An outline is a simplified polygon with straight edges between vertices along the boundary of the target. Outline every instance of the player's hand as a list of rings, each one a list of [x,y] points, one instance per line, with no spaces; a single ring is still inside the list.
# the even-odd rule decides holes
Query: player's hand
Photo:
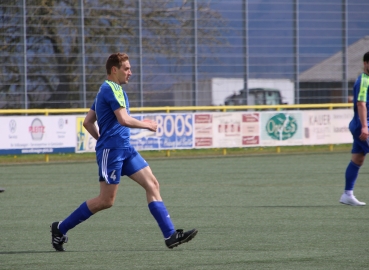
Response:
[[[142,121],[148,124],[147,129],[151,131],[156,132],[157,128],[157,123],[154,121],[149,119],[146,119],[142,120]]]
[[[360,140],[365,141],[368,139],[369,135],[368,127],[362,127],[360,136],[359,137]]]

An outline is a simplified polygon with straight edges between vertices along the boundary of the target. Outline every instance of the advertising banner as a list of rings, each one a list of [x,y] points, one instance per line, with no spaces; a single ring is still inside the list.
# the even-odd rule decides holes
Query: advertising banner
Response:
[[[83,122],[85,118],[85,116],[76,116],[76,136],[77,140],[76,141],[75,152],[78,153],[91,152],[95,152],[96,141],[83,126]],[[96,123],[95,123],[96,126],[98,130],[98,127]]]
[[[194,113],[150,114],[132,115],[136,119],[141,120],[150,119],[156,121],[158,125],[157,132],[152,132],[145,129],[131,129],[131,144],[138,150],[167,150],[201,148],[220,148],[268,146],[310,145],[352,143],[352,137],[348,127],[354,112],[350,109],[338,109],[336,110],[277,111],[247,112],[228,112],[222,113],[218,112]],[[0,135],[0,154],[51,153],[63,153],[74,152],[79,153],[95,151],[96,141],[83,126],[84,116],[75,115],[73,116],[8,116],[0,117],[0,125],[4,128]]]
[[[352,136],[348,128],[349,123],[353,116],[353,110],[349,109],[340,109],[338,110],[320,110],[308,111],[304,112],[304,144],[308,145],[331,144],[349,143],[352,142]]]
[[[304,144],[310,145],[321,144],[327,144],[332,141],[332,137],[331,112],[328,110],[322,110],[320,111],[308,111],[304,113]]]
[[[150,119],[156,121],[158,125],[157,132],[152,132],[145,129],[131,129],[131,144],[138,150],[149,150],[188,149],[193,147],[193,124],[192,113],[186,113],[182,114],[159,114],[137,115],[131,115],[139,120]]]
[[[260,143],[260,114],[258,113],[242,113],[242,147],[258,146]]]
[[[303,112],[299,111],[278,111],[276,112],[265,112],[261,113],[261,133],[260,131],[261,139],[261,145],[266,146],[278,146],[299,145],[303,145]]]
[[[202,148],[213,147],[213,114],[209,113],[205,113],[207,114],[195,114],[194,117],[194,147],[197,148]]]
[[[241,131],[241,127],[242,117],[240,113],[213,113],[213,147],[219,148],[220,147],[241,147],[242,139]]]
[[[76,139],[75,134],[76,116],[26,116],[22,117],[14,116],[7,116],[3,117],[0,117],[0,126],[4,128],[0,135],[0,154],[15,154],[38,153],[64,153],[75,152]]]
[[[259,137],[259,113],[251,113],[231,112],[229,113],[201,113],[194,114],[194,134],[195,148],[228,148],[235,147],[254,146],[259,145],[260,140]]]
[[[332,141],[328,143],[330,144],[351,143],[352,143],[353,139],[351,132],[350,132],[348,127],[350,122],[354,115],[354,113],[352,109],[341,109],[339,110],[331,110],[332,128],[333,128],[332,133]]]

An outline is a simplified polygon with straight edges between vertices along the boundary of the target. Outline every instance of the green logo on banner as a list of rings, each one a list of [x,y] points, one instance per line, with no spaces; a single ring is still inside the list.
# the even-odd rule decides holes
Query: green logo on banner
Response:
[[[266,130],[268,135],[272,138],[276,140],[286,140],[292,137],[297,131],[298,127],[296,119],[289,115],[288,114],[280,113],[270,118],[266,125]]]

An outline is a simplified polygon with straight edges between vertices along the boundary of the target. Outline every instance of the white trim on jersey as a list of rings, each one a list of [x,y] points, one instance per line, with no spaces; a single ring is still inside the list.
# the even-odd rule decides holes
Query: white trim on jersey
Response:
[[[109,184],[108,176],[107,171],[107,167],[108,157],[110,149],[104,149],[103,152],[101,168],[102,172],[102,175],[105,180],[105,182]]]

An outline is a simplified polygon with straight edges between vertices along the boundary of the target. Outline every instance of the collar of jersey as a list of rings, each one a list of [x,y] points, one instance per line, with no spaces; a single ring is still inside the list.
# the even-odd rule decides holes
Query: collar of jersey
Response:
[[[112,83],[117,86],[120,88],[118,89],[122,89],[122,86],[110,80],[107,79],[104,81]]]

